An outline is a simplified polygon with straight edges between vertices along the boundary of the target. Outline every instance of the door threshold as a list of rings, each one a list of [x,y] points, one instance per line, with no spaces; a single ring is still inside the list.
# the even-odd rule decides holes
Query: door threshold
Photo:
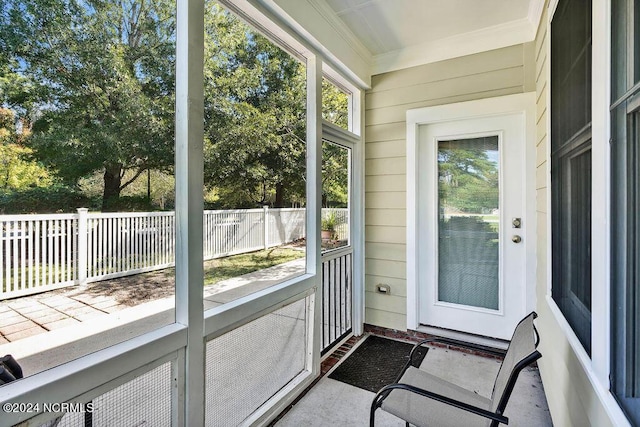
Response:
[[[505,350],[508,348],[509,342],[505,340],[484,336],[458,331],[420,324],[416,330],[427,334],[451,339],[501,350]]]

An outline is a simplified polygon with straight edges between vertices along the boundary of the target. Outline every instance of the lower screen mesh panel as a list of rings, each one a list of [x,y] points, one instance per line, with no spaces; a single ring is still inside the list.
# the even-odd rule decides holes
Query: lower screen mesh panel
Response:
[[[75,408],[73,412],[66,413],[56,425],[54,420],[42,426],[71,427],[83,427],[88,426],[99,427],[132,426],[130,427],[171,426],[171,386],[172,382],[171,363],[168,362],[91,400],[92,409],[91,413],[75,412],[81,408]]]
[[[302,299],[255,320],[208,342],[206,346],[206,399],[205,426],[235,426],[240,424],[270,398],[306,369],[307,333],[306,299]]]

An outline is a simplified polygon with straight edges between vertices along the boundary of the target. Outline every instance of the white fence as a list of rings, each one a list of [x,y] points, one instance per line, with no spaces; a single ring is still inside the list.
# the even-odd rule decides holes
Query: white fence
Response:
[[[0,300],[37,293],[53,289],[166,268],[175,265],[175,216],[173,212],[129,213],[88,213],[86,209],[79,209],[77,214],[27,215],[0,215]],[[265,209],[204,211],[203,218],[204,236],[203,247],[205,260],[277,246],[305,237],[305,209]],[[339,223],[348,224],[348,209],[334,209]]]

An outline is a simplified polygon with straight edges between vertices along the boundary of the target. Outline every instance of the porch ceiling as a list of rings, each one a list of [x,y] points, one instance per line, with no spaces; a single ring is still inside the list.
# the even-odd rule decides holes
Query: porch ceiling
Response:
[[[344,37],[359,45],[359,49],[366,49],[373,59],[372,75],[384,72],[498,48],[533,40],[540,20],[544,0],[376,0],[307,0],[324,10],[324,16],[334,21],[334,27],[341,27]]]

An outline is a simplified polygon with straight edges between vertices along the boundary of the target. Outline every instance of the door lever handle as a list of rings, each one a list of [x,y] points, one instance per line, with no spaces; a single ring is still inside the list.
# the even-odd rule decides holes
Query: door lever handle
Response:
[[[517,235],[513,235],[511,241],[512,239],[512,242],[516,243],[520,243],[522,240],[521,236]]]

